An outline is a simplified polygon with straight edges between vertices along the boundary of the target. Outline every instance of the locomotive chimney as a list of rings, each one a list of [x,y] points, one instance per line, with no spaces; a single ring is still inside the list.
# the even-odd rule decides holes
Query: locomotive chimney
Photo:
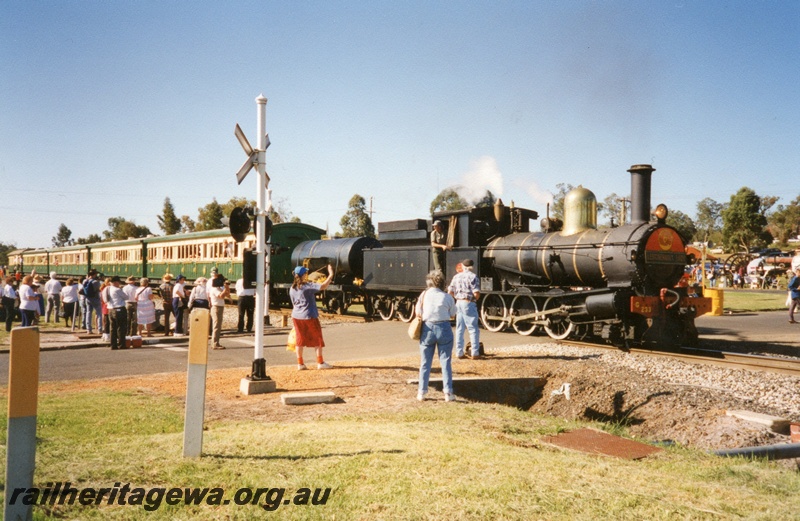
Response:
[[[650,165],[644,164],[634,165],[627,171],[631,173],[631,224],[639,224],[649,222],[650,218],[651,198],[651,173],[656,170]]]

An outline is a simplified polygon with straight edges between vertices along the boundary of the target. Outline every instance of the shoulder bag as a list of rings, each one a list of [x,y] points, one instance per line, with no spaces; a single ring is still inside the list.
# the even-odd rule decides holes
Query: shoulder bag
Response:
[[[423,322],[421,315],[416,315],[412,320],[409,325],[408,329],[408,333],[409,337],[413,340],[420,340]],[[424,297],[427,292],[427,289],[420,297],[420,307],[424,306]]]

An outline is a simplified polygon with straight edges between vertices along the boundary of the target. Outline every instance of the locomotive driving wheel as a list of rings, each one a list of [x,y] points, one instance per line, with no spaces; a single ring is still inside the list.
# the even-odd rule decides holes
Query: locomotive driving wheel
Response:
[[[544,329],[550,337],[557,340],[561,340],[567,338],[572,332],[574,328],[574,324],[569,318],[568,314],[564,311],[558,311],[547,315],[546,323]],[[551,297],[546,300],[543,306],[543,312],[560,308],[561,302],[558,297]]]
[[[483,298],[480,315],[482,323],[487,330],[494,332],[500,331],[506,327],[508,314],[503,297],[496,294],[491,294]]]
[[[538,313],[538,307],[533,297],[526,295],[516,295],[511,302],[510,310],[511,324],[515,331],[521,335],[530,335],[540,326],[536,323],[536,319],[531,317],[518,320],[517,317],[526,317],[529,315],[534,315]]]
[[[382,320],[389,321],[394,317],[395,309],[395,305],[391,298],[385,297],[376,297],[373,303],[373,308],[378,313]]]
[[[413,319],[414,315],[414,311],[415,303],[414,299],[408,298],[401,298],[395,306],[396,311],[398,318],[404,322],[408,323]]]

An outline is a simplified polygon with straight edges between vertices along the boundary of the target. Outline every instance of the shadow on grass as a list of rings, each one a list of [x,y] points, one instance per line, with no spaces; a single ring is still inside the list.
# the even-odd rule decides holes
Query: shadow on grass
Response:
[[[302,460],[309,460],[336,457],[351,457],[364,455],[383,454],[402,454],[407,451],[396,449],[394,450],[368,450],[346,453],[332,453],[316,455],[311,456],[307,455],[300,456],[294,455],[233,455],[209,453],[203,453],[203,457],[209,457],[227,460],[287,460],[291,461]]]

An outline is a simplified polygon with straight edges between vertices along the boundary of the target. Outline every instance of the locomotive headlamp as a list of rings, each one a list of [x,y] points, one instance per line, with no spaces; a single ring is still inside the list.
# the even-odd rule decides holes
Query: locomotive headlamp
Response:
[[[656,208],[653,213],[659,221],[664,221],[667,217],[669,212],[667,206],[663,204],[659,204]]]

